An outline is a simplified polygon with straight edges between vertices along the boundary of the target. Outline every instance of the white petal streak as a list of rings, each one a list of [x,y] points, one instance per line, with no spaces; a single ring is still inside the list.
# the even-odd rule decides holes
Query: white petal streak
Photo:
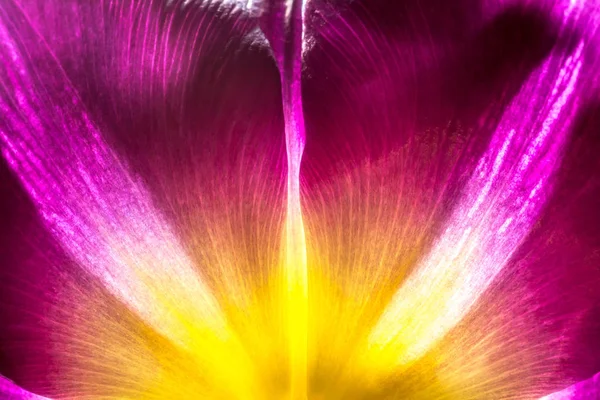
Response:
[[[480,160],[443,232],[429,253],[395,295],[370,336],[369,345],[373,348],[383,350],[395,359],[389,361],[402,365],[408,364],[422,356],[466,315],[511,257],[530,230],[550,194],[552,176],[558,165],[573,111],[572,97],[581,67],[583,44],[568,58],[552,56],[529,81],[503,116],[486,152]]]
[[[191,346],[194,340],[189,321],[217,332],[226,332],[224,319],[215,300],[162,215],[153,206],[150,196],[103,140],[98,128],[92,123],[78,97],[62,70],[45,46],[40,45],[33,57],[32,48],[24,45],[38,39],[9,0],[0,6],[0,60],[6,68],[0,74],[0,145],[4,156],[34,201],[47,227],[70,255],[91,274],[100,279],[109,290],[134,310],[149,324],[175,342],[184,346]]]

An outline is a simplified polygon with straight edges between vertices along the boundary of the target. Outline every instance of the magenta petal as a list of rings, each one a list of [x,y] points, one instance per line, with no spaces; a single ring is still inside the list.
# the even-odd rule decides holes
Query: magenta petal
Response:
[[[600,374],[597,374],[586,380],[577,383],[565,389],[543,397],[539,400],[580,400],[595,399],[600,397]]]
[[[5,374],[30,391],[60,397],[96,397],[261,398],[253,384],[281,394],[286,390],[288,365],[302,364],[293,380],[303,397],[346,398],[537,398],[599,371],[598,334],[600,261],[598,131],[598,9],[592,0],[355,0],[269,1],[107,0],[91,1],[5,0],[0,8],[0,147],[14,175],[6,181],[20,215],[9,216],[5,237],[20,229],[26,233],[2,242],[0,303],[8,304],[1,333],[14,373]],[[307,304],[281,312],[272,289],[281,286],[281,248],[285,222],[299,249],[290,260],[306,267],[298,275]],[[297,347],[281,345],[282,331],[300,325]],[[0,392],[28,395],[8,381],[0,380]],[[570,391],[594,394],[587,380]],[[14,176],[34,204],[24,204]],[[217,390],[207,390],[204,381],[215,378]]]
[[[3,154],[31,196],[48,228],[69,254],[91,274],[99,279],[118,297],[146,318],[151,325],[160,330],[172,313],[152,307],[151,280],[158,282],[170,280],[194,289],[188,295],[188,301],[200,301],[199,313],[219,314],[218,305],[206,286],[195,272],[193,265],[165,220],[154,208],[148,193],[104,142],[98,129],[89,118],[80,99],[49,51],[26,49],[22,43],[34,41],[36,36],[27,23],[24,15],[6,5],[2,10],[0,33],[2,40],[2,61],[9,71],[1,77],[4,90],[3,100],[0,104],[5,119],[0,136],[3,147]],[[153,270],[142,270],[136,265],[146,258],[150,259]],[[138,277],[148,283],[140,285]],[[38,57],[33,61],[32,54]]]
[[[329,290],[336,293],[337,302],[352,305],[344,309],[333,305],[324,312],[317,341],[359,344],[395,292],[401,308],[384,316],[389,324],[378,333],[384,338],[405,331],[396,349],[383,346],[378,362],[394,350],[409,353],[413,344],[444,337],[437,346],[424,347],[402,360],[396,370],[383,362],[389,374],[382,396],[414,398],[501,398],[538,397],[598,368],[598,341],[582,338],[586,331],[596,332],[599,298],[593,291],[600,281],[596,266],[600,239],[597,229],[589,234],[576,222],[596,218],[599,165],[588,157],[586,167],[572,166],[579,139],[594,147],[596,130],[589,123],[585,139],[578,138],[580,126],[598,94],[598,39],[595,7],[588,2],[366,1],[332,3],[315,1],[308,6],[313,40],[307,54],[304,93],[307,127],[303,175],[305,185],[309,259],[329,283],[315,289],[315,297]],[[347,371],[335,370],[336,359],[350,357],[342,346],[324,345],[318,352],[323,379],[361,380]],[[459,282],[464,284],[445,298],[446,290]],[[327,307],[322,300],[315,300],[315,309]],[[473,194],[470,207],[462,201]],[[427,275],[430,265],[441,268]],[[445,321],[462,322],[443,326]]]
[[[7,400],[49,400],[48,398],[36,395],[29,392],[19,387],[11,381],[4,378],[0,376],[0,395],[2,399]]]
[[[186,367],[204,377],[215,373],[214,363],[231,364],[232,360],[215,351],[220,360],[185,362],[174,365],[156,360],[210,346],[204,336],[207,320],[199,314],[210,313],[218,331],[227,324],[227,308],[243,307],[253,300],[247,282],[263,285],[276,263],[283,195],[282,137],[271,138],[281,124],[277,75],[268,54],[242,34],[234,35],[236,22],[244,16],[218,7],[200,7],[179,2],[98,3],[98,9],[75,1],[49,8],[49,20],[10,1],[0,5],[1,59],[2,107],[1,140],[4,157],[34,202],[44,226],[81,270],[47,260],[46,273],[51,273],[51,283],[36,275],[30,287],[21,281],[29,275],[21,263],[7,284],[21,308],[16,319],[30,324],[9,329],[22,332],[16,339],[37,347],[43,331],[48,342],[39,352],[52,358],[46,361],[26,349],[29,358],[15,368],[30,388],[43,388],[43,392],[66,396],[138,393],[169,380],[154,382],[156,375],[180,374]],[[91,18],[80,41],[62,47],[72,31],[47,26],[62,17],[66,27],[70,18]],[[190,287],[186,300],[178,297],[187,290],[162,287],[165,283]],[[87,374],[103,376],[102,386],[81,378]],[[244,390],[234,384],[222,385],[219,391]],[[153,155],[141,158],[136,146],[149,150]],[[125,360],[136,367],[125,373],[120,366]],[[113,351],[97,353],[108,340]],[[223,61],[216,66],[202,50]],[[35,251],[47,255],[56,243]],[[94,45],[110,39],[121,46]],[[262,104],[254,100],[258,86],[262,93]],[[48,289],[29,293],[29,289],[47,284]],[[251,316],[238,313],[240,325]],[[229,340],[216,332],[217,341]],[[222,22],[213,32],[210,25]],[[109,31],[114,35],[96,37]],[[38,301],[23,300],[27,295]],[[39,329],[37,334],[22,333]]]

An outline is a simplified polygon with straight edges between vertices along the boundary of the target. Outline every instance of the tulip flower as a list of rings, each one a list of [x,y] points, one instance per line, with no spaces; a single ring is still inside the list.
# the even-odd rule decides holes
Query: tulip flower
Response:
[[[600,211],[600,140],[600,5],[588,0],[5,0],[0,3],[0,137],[2,184],[0,278],[0,398],[11,399],[600,399]]]

